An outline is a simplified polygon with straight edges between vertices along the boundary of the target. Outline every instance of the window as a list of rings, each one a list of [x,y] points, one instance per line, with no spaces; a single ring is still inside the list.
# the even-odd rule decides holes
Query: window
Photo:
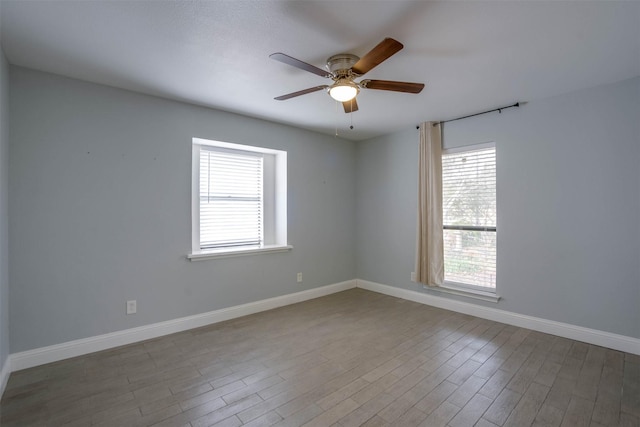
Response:
[[[200,147],[199,186],[200,218],[200,249],[210,249],[242,246],[259,247],[264,243],[263,228],[263,157],[261,153],[225,151],[209,147]]]
[[[462,150],[444,150],[442,159],[443,181],[443,222],[445,281],[451,284],[487,291],[495,292],[496,282],[496,157],[494,144],[483,144],[482,146],[466,147]]]
[[[193,138],[192,227],[192,252],[188,258],[197,259],[269,251],[288,250],[286,232],[286,152],[250,146]]]

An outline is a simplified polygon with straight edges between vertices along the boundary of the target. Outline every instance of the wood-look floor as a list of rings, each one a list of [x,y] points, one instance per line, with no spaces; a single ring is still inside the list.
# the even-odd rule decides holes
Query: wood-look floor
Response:
[[[394,298],[356,289],[179,334],[12,373],[0,406],[0,426],[10,426],[226,426],[507,426],[639,426],[640,417],[640,357]]]

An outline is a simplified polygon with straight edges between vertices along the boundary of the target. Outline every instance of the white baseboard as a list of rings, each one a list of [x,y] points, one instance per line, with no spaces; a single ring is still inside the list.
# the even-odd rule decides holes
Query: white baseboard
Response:
[[[351,280],[339,283],[245,304],[172,320],[68,342],[12,354],[9,357],[10,363],[5,363],[6,367],[10,366],[12,372],[81,355],[155,338],[232,319],[280,307],[332,294],[356,287],[356,280]],[[3,377],[6,370],[3,368]]]
[[[357,287],[391,296],[486,319],[550,334],[638,355],[640,355],[640,339],[554,321],[478,305],[436,296],[368,281],[357,279]]]
[[[620,335],[487,307],[358,279],[339,283],[200,314],[125,330],[35,349],[9,355],[0,372],[0,397],[11,372],[86,354],[159,337],[260,312],[332,294],[357,287],[368,290],[416,302],[508,324],[585,342],[634,354],[640,355],[640,339]]]
[[[3,394],[9,378],[11,372],[10,369],[10,357],[7,357],[0,370],[0,398],[1,398]]]

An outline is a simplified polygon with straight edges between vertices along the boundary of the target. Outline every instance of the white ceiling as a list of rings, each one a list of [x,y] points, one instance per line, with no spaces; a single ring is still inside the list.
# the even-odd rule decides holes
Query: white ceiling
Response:
[[[30,1],[0,0],[2,46],[10,63],[93,82],[226,110],[334,135],[336,126],[341,137],[357,140],[392,132],[429,120],[447,119],[521,101],[529,101],[640,75],[640,2],[534,1],[469,2],[385,1],[71,1]],[[345,52],[362,56],[387,36],[404,43],[404,49],[367,74],[367,78],[427,83],[425,89],[418,95],[364,89],[358,96],[359,111],[348,115],[323,91],[280,102],[274,97],[331,81],[269,59],[269,54],[279,51],[322,68],[330,55]]]

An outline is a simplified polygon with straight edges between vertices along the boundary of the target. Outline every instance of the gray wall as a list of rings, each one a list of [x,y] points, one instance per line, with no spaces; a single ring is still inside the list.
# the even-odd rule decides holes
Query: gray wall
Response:
[[[497,305],[450,296],[444,296],[519,313],[639,338],[640,333],[640,106],[640,78],[532,102],[521,108],[445,124],[443,144],[445,148],[495,141],[497,149],[498,257],[497,290],[503,298]],[[413,130],[357,143],[357,264],[358,278],[407,289],[429,292],[410,280],[415,252],[415,240],[418,132]]]
[[[11,66],[10,182],[9,186],[10,280],[10,331],[12,353],[241,304],[355,278],[355,143],[348,141],[246,117],[119,90]],[[292,252],[192,262],[184,258],[190,249],[191,137],[200,137],[288,151],[288,238],[294,248]],[[125,300],[137,299],[138,314],[125,316]],[[303,272],[304,283],[296,284],[296,272]]]
[[[8,192],[9,170],[9,134],[8,130],[9,126],[9,68],[3,52],[0,47],[0,370],[2,369],[9,354],[9,306],[8,301],[9,297],[8,248]]]
[[[1,112],[0,189],[0,320],[0,357],[7,358],[7,323],[12,353],[254,301],[359,277],[384,284],[426,292],[410,280],[414,257],[418,133],[414,128],[387,136],[356,143],[267,122],[10,66],[11,90],[10,166],[7,190],[7,108]],[[640,338],[640,142],[640,78],[530,103],[523,107],[446,125],[445,147],[495,141],[498,149],[498,292],[504,299],[497,305],[474,301],[483,305]],[[293,252],[195,262],[184,259],[190,247],[190,160],[192,136],[282,149],[289,152],[289,242],[295,246]],[[0,60],[1,105],[7,104],[7,63]],[[125,300],[138,300],[138,315],[125,316]],[[10,284],[11,311],[8,323],[7,270]],[[304,272],[304,284],[295,283],[296,272]],[[7,226],[11,252],[7,253]]]

